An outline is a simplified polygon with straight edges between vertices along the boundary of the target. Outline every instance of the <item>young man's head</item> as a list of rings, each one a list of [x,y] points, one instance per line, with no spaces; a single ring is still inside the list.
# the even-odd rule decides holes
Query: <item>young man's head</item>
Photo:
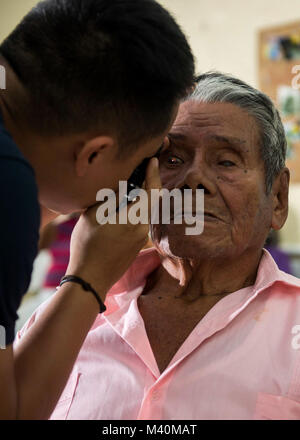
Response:
[[[34,166],[40,190],[40,201],[51,209],[61,212],[68,212],[87,207],[96,202],[96,192],[103,187],[117,188],[119,180],[127,179],[133,170],[145,157],[152,156],[158,150],[176,114],[178,104],[193,83],[194,61],[187,41],[177,24],[167,11],[154,0],[45,0],[35,7],[0,46],[1,64],[7,64],[7,89],[1,92],[1,106],[7,125],[22,150]]]

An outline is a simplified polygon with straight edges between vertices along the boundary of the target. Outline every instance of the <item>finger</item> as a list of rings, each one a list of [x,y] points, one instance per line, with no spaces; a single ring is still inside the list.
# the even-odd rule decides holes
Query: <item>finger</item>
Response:
[[[159,170],[159,163],[158,159],[154,157],[149,162],[146,173],[145,186],[146,192],[147,190],[150,194],[151,189],[161,189],[162,187]]]
[[[148,219],[149,223],[153,222],[157,222],[159,218],[159,206],[160,192],[162,188],[162,185],[160,177],[159,168],[159,162],[157,158],[153,158],[150,162],[147,169],[146,178],[146,185],[145,187],[147,192],[148,198]]]

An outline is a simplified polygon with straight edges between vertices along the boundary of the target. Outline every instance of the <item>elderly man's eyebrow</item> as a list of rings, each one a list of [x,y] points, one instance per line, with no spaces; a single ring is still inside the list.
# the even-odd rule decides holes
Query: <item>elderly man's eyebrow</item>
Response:
[[[236,137],[228,136],[212,135],[211,138],[217,141],[229,144],[230,145],[234,145],[241,146],[244,144],[246,144],[246,140],[241,139]]]
[[[225,142],[229,144],[245,144],[246,140],[231,136],[214,135],[211,135],[207,136],[207,139],[211,139],[216,140],[221,142]],[[168,132],[168,137],[175,140],[187,140],[188,137],[184,134],[180,133],[170,132],[169,134]]]
[[[247,141],[234,136],[214,135],[215,134],[206,136],[207,141],[208,140],[213,140],[221,143],[225,143],[229,146],[236,147],[240,150],[243,145],[245,145]],[[189,137],[184,134],[180,133],[170,132],[168,135],[169,139],[172,140],[176,141],[176,140],[185,142],[188,138]]]
[[[183,134],[179,133],[170,132],[169,134],[168,132],[168,137],[171,139],[182,141],[183,141],[187,140],[187,136]]]

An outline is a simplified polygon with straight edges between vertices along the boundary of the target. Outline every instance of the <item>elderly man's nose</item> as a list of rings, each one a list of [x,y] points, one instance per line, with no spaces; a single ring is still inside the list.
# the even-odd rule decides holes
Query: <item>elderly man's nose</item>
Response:
[[[193,169],[190,169],[187,173],[185,177],[184,185],[186,185],[188,189],[189,188],[194,189],[202,189],[204,190],[204,194],[210,194],[214,192],[214,183],[208,177],[200,167],[193,167]]]
[[[185,189],[200,189],[204,190],[204,194],[210,194],[210,192],[207,187],[206,187],[202,184],[198,184],[196,188],[191,188],[189,185],[185,184],[185,185],[181,187],[182,192]]]
[[[199,184],[198,183],[197,189],[202,189],[204,190],[204,194],[208,194],[210,193],[209,189],[204,186],[205,185]]]

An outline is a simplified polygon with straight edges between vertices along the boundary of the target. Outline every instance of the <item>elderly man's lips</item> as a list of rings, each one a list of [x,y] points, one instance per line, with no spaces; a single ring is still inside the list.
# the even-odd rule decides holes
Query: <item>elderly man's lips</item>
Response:
[[[213,215],[209,214],[204,214],[204,221],[218,221],[221,220],[217,217]]]
[[[215,215],[207,212],[198,212],[199,213],[193,212],[184,212],[182,213],[177,213],[175,216],[176,217],[180,216],[183,217],[184,217],[184,215],[191,217],[195,217],[199,219],[203,218],[205,222],[206,221],[210,221],[223,220],[221,219]],[[170,220],[174,220],[174,215],[173,212],[170,216]]]

